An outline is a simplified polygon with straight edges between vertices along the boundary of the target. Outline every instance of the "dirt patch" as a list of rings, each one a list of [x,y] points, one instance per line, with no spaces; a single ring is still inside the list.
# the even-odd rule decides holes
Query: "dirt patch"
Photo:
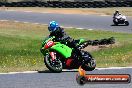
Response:
[[[118,47],[122,45],[117,42],[115,44],[105,45],[101,45],[93,46],[89,46],[84,49],[85,50],[89,52],[96,51],[109,48]]]
[[[110,45],[103,45],[101,46],[89,46],[84,49],[85,50],[89,52],[96,51],[106,48],[110,47]]]

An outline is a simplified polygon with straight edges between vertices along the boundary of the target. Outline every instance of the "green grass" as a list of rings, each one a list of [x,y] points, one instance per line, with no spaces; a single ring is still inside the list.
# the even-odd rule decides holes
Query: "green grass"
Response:
[[[40,52],[41,41],[45,38],[44,37],[48,35],[50,33],[47,31],[47,27],[43,25],[37,25],[20,23],[8,22],[0,22],[0,72],[18,71],[31,70],[42,70],[46,69],[43,62],[43,56]],[[69,29],[65,29],[66,32],[72,37],[76,39],[80,38],[91,39],[95,39],[108,38],[112,36],[116,38],[116,44],[114,45],[112,45],[107,48],[101,48],[97,51],[93,51],[91,52],[97,62],[97,67],[101,67],[120,66],[132,66],[132,34],[122,33],[118,33],[102,31],[95,31],[83,30]]]

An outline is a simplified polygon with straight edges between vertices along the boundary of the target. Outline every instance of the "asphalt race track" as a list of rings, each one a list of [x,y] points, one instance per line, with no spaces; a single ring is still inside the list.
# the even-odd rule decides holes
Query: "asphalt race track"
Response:
[[[60,73],[51,73],[47,71],[41,71],[43,72],[33,73],[27,73],[9,74],[0,74],[0,88],[132,88],[132,83],[126,84],[86,84],[83,86],[78,85],[76,81],[76,74],[79,72],[72,72],[68,71]],[[110,26],[113,24],[112,21],[112,17],[110,16],[106,16],[88,15],[79,15],[75,14],[73,15],[59,14],[41,13],[22,12],[10,11],[0,11],[0,20],[15,20],[25,22],[39,23],[46,24],[50,22],[48,21],[54,20],[58,21],[61,25],[70,27],[74,27],[91,29],[95,29],[99,30],[99,29],[103,30],[107,30],[111,31],[120,32],[132,33],[132,27],[131,22],[132,24],[132,18],[130,17],[128,17],[128,22],[129,20],[130,24],[129,26]],[[91,72],[87,72],[87,74],[128,74],[132,75],[132,68],[125,68],[123,69],[109,69],[95,70]]]
[[[49,13],[38,13],[28,12],[12,11],[0,11],[0,20],[15,20],[25,22],[40,23],[44,24],[48,24],[50,21],[54,20],[56,21],[63,26],[70,27],[86,28],[86,29],[107,30],[117,32],[121,32],[132,33],[132,24],[131,26],[132,21],[132,17],[129,17],[127,18],[130,24],[129,26],[122,26],[124,25],[118,26],[112,26],[113,24],[112,20],[112,16],[103,16],[91,15],[87,15],[71,14],[57,14],[51,13],[53,14]]]
[[[77,84],[76,80],[76,76],[77,72],[68,72],[56,73],[52,73],[44,71],[43,72],[37,73],[27,73],[11,74],[1,74],[0,77],[0,88],[132,88],[132,83],[126,84],[86,84],[82,86],[78,84]],[[132,75],[132,68],[127,68],[125,69],[109,69],[99,70],[95,70],[91,72],[87,72],[87,74],[117,74],[128,74]]]

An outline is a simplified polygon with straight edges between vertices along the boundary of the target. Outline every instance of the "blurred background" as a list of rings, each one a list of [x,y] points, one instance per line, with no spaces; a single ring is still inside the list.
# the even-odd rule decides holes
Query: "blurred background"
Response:
[[[98,8],[107,7],[132,7],[132,0],[0,0],[0,6],[13,7],[25,7],[23,6],[28,7],[50,7],[65,8],[89,8],[93,7],[91,8],[95,7],[93,8],[100,7]]]

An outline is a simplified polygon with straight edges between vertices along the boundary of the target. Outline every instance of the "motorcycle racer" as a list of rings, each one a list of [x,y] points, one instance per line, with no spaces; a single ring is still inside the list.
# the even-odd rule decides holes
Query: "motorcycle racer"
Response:
[[[48,26],[48,29],[50,33],[48,37],[47,37],[42,41],[42,45],[40,49],[41,52],[44,56],[44,62],[46,66],[50,71],[57,72],[61,72],[63,68],[70,69],[75,69],[79,67],[80,66],[84,69],[88,71],[91,71],[95,69],[96,65],[95,59],[94,59],[90,53],[84,50],[81,49],[83,49],[89,45],[100,45],[109,44],[113,44],[114,42],[112,37],[108,39],[94,40],[87,40],[80,38],[82,39],[75,40],[73,39],[65,33],[64,29],[60,27],[58,23],[54,21],[51,21]]]
[[[96,62],[90,59],[93,59],[91,58],[86,58],[89,56],[85,56],[87,55],[81,51],[80,47],[77,46],[77,44],[76,40],[75,40],[66,34],[63,28],[62,29],[56,21],[51,21],[48,26],[48,29],[50,33],[49,37],[51,37],[55,36],[54,41],[58,42],[62,42],[61,43],[66,45],[70,47],[70,48],[74,48],[74,52],[79,56],[82,58],[83,58],[84,62],[86,62],[87,64],[87,62],[91,65]],[[87,40],[86,42],[86,46],[89,45],[100,45],[109,44],[113,44],[115,41],[113,37],[112,37],[108,39],[94,40]],[[82,45],[81,47],[83,47]]]
[[[122,14],[118,11],[120,10],[116,10],[114,14],[113,13],[113,18],[116,18],[120,15]]]
[[[122,18],[124,16],[118,11],[120,10],[116,10],[114,14],[113,15],[113,19],[115,19],[115,21],[116,21]]]
[[[127,27],[129,24],[129,22],[127,20],[125,15],[123,15],[120,13],[119,12],[117,9],[113,15],[113,23],[116,25],[121,24],[125,24]]]
[[[51,21],[49,24],[48,29],[50,33],[49,37],[55,36],[54,41],[60,42],[67,45],[68,46],[75,49],[75,52],[80,56],[85,59],[82,54],[80,48],[79,50],[79,46],[78,48],[77,45],[74,39],[73,39],[65,33],[63,27],[62,29],[56,21]],[[89,60],[87,59],[89,62],[90,60],[89,58]]]

